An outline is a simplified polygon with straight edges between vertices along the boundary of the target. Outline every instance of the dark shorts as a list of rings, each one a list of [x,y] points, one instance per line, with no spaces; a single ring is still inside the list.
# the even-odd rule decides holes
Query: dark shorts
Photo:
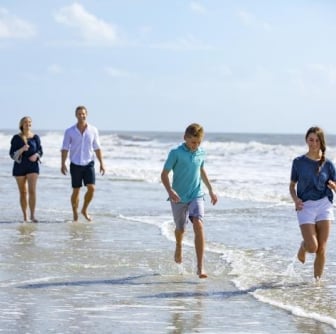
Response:
[[[15,176],[24,176],[31,173],[35,173],[39,174],[39,164],[40,163],[36,162],[27,161],[24,160],[20,163],[15,162],[13,166],[13,170],[12,175]]]
[[[71,163],[70,164],[70,170],[72,186],[74,188],[80,188],[84,184],[85,186],[89,184],[95,184],[95,174],[94,161],[93,161],[88,164],[89,165],[83,166],[78,165]]]

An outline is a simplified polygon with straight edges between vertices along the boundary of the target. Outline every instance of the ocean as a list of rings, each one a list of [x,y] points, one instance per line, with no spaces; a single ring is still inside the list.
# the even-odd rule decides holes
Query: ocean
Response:
[[[60,173],[60,153],[63,131],[35,131],[40,135],[44,151],[37,188],[37,224],[23,223],[15,179],[11,176],[12,162],[8,154],[11,137],[16,131],[0,130],[0,228],[0,333],[180,333],[336,333],[336,264],[335,229],[331,229],[325,271],[321,282],[317,283],[313,280],[313,255],[308,255],[304,266],[296,260],[296,255],[301,239],[293,204],[288,190],[292,158],[306,152],[304,135],[272,134],[206,133],[202,146],[207,152],[206,170],[220,200],[214,207],[206,195],[204,224],[206,239],[205,268],[209,278],[201,281],[196,274],[196,267],[192,226],[188,225],[184,243],[184,263],[178,266],[173,259],[175,246],[173,221],[166,192],[160,181],[160,174],[169,150],[183,142],[183,128],[180,133],[101,131],[100,135],[107,172],[103,177],[97,173],[95,196],[89,210],[94,221],[73,223],[70,202],[71,187],[69,175],[65,176]],[[327,157],[336,160],[336,136],[327,135]]]

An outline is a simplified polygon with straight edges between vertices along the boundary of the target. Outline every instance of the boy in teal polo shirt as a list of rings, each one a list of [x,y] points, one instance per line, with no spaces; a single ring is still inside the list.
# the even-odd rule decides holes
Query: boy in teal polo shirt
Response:
[[[182,244],[185,228],[188,222],[192,222],[195,235],[195,246],[197,261],[197,273],[200,278],[206,278],[208,274],[204,273],[203,262],[205,242],[203,227],[204,205],[204,193],[202,189],[202,180],[207,188],[213,205],[217,203],[217,197],[213,190],[204,167],[205,155],[204,151],[200,146],[204,136],[204,131],[201,125],[194,123],[186,128],[184,136],[185,142],[176,148],[171,150],[165,163],[161,175],[161,179],[164,186],[168,193],[175,224],[176,225],[175,232],[176,243],[175,258],[176,263],[182,263]],[[169,177],[170,171],[173,171],[173,179],[171,184]]]

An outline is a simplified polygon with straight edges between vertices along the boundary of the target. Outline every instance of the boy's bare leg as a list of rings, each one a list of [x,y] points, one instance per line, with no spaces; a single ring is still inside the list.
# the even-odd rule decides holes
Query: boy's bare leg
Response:
[[[184,232],[184,230],[179,230],[175,229],[176,246],[174,258],[176,263],[181,264],[182,262],[182,243]]]
[[[197,273],[200,279],[201,278],[207,278],[207,274],[204,272],[203,263],[204,251],[205,245],[205,241],[203,227],[202,221],[198,219],[194,219],[193,222],[193,227],[195,235],[195,246],[197,261]]]
[[[94,185],[90,185],[92,184],[88,185],[87,186],[87,191],[84,197],[84,203],[81,212],[85,218],[89,221],[93,220],[92,219],[90,215],[88,214],[87,210],[89,205],[93,198],[94,190],[95,190]]]

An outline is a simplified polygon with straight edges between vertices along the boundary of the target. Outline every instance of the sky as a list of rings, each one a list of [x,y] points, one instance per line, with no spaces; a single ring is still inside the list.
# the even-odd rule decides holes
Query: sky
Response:
[[[151,131],[182,131],[193,121],[202,124],[206,132],[303,133],[312,125],[319,125],[327,132],[336,134],[336,1],[332,0],[197,0],[91,0],[79,1],[53,0],[0,0],[0,91],[1,129],[17,129],[20,117],[31,116],[34,129],[49,130],[62,130],[75,123],[75,109],[79,104],[88,108],[88,121],[100,130]]]

